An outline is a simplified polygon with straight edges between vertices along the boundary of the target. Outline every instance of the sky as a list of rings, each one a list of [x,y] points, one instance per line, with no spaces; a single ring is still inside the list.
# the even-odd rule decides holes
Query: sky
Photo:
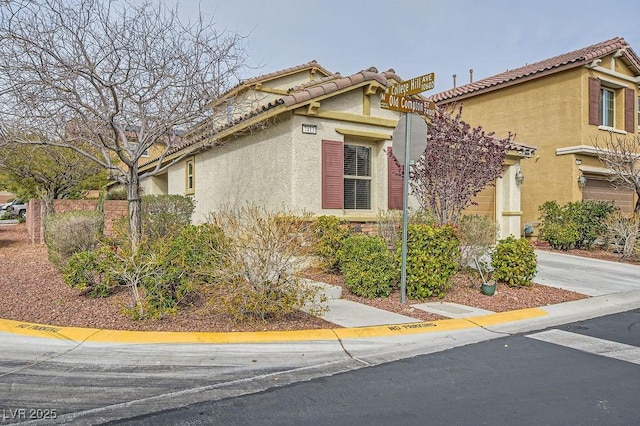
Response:
[[[435,88],[424,95],[431,95],[453,87],[453,74],[457,74],[457,85],[468,84],[472,68],[474,81],[616,37],[623,37],[640,55],[640,0],[459,0],[270,0],[152,0],[178,7],[183,17],[196,17],[199,10],[214,22],[217,29],[240,33],[246,36],[244,43],[251,67],[242,78],[249,78],[316,60],[323,68],[346,76],[373,66],[381,72],[392,69],[404,80],[433,72],[435,76]]]

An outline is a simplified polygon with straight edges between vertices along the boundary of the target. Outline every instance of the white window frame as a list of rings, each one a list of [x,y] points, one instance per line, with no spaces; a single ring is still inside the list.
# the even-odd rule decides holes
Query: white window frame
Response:
[[[191,157],[185,161],[185,194],[195,194],[195,158]]]
[[[600,125],[605,127],[616,128],[615,123],[616,111],[615,107],[616,101],[616,90],[613,88],[605,86],[602,86],[600,90],[600,106],[599,104]],[[605,94],[610,94],[609,96],[605,96]]]
[[[369,161],[368,167],[369,175],[351,175],[343,174],[343,193],[344,191],[343,207],[345,210],[354,211],[358,210],[361,211],[368,211],[372,210],[373,198],[373,148],[368,145],[349,143],[344,142],[343,151],[343,159],[346,169],[346,158],[344,158],[344,150],[348,147],[354,147],[356,150],[356,158],[357,156],[357,149],[362,148],[367,149],[369,153],[368,157]],[[355,202],[355,207],[347,207],[346,198],[347,190],[346,186],[347,184],[347,180],[352,181],[360,180],[369,182],[368,197],[368,208],[358,208],[357,202],[358,196],[356,192],[354,200]],[[357,167],[357,160],[356,165]]]

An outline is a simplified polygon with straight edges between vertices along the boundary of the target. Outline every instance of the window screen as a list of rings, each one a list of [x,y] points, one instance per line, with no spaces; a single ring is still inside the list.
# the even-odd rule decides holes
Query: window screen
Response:
[[[601,88],[601,103],[600,107],[601,125],[610,127],[614,127],[614,91],[606,88]]]
[[[344,209],[371,209],[371,147],[344,144]]]

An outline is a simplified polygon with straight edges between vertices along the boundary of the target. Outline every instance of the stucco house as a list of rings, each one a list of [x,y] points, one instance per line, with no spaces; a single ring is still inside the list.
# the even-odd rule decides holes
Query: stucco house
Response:
[[[473,125],[481,124],[501,137],[511,132],[536,147],[537,151],[533,160],[523,162],[521,167],[524,178],[522,186],[522,220],[534,237],[538,234],[539,206],[546,201],[555,200],[561,204],[585,199],[612,200],[624,211],[631,212],[635,201],[634,191],[617,188],[609,181],[610,174],[598,158],[593,142],[612,137],[638,135],[638,118],[640,71],[640,59],[624,39],[620,37],[547,59],[480,80],[452,88],[429,97],[438,105],[463,104],[463,119]]]
[[[375,223],[380,210],[402,209],[402,178],[397,174],[398,166],[391,154],[393,132],[401,113],[380,107],[380,100],[387,87],[402,81],[393,70],[382,72],[370,68],[346,77],[329,71],[316,62],[311,62],[243,81],[212,104],[212,117],[186,133],[184,143],[174,149],[163,161],[170,161],[184,150],[198,147],[191,156],[169,168],[166,173],[142,180],[143,191],[147,194],[185,194],[193,197],[196,203],[193,221],[200,222],[223,205],[240,205],[252,201],[267,208],[309,212],[318,215],[334,215],[342,220],[360,223]],[[498,221],[503,235],[520,235],[520,191],[515,179],[525,154],[531,152],[531,147],[515,144],[505,160],[505,175],[478,197],[479,205],[470,210],[485,213]],[[141,172],[156,165],[154,159],[141,166]]]

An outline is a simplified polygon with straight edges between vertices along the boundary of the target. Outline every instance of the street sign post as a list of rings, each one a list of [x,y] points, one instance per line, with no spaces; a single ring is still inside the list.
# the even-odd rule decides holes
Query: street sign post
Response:
[[[403,203],[402,253],[401,270],[401,304],[406,303],[406,280],[408,209],[409,170],[411,157],[411,144],[412,122],[410,117],[411,113],[417,113],[421,115],[426,115],[429,110],[435,109],[435,105],[433,102],[419,99],[413,99],[409,96],[415,95],[423,91],[433,89],[435,81],[435,74],[431,73],[401,82],[388,88],[381,100],[381,107],[387,109],[403,112],[406,132],[404,136],[405,141],[404,152]]]

